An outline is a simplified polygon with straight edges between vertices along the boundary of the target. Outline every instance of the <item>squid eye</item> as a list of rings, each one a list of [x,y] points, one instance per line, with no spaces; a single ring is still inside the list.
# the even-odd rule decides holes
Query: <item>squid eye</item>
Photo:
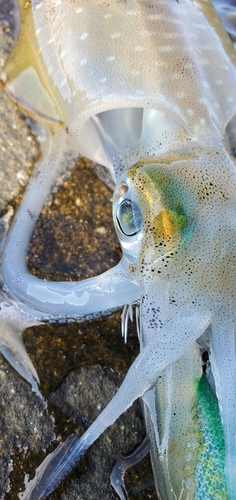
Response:
[[[132,236],[137,234],[141,230],[142,222],[142,218],[140,210],[137,204],[128,199],[124,199],[120,204],[117,210],[116,217],[118,225],[122,233],[127,236]]]

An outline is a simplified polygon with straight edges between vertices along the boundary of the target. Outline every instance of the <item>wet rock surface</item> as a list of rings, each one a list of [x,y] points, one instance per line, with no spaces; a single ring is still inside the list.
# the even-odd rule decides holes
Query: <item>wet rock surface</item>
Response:
[[[54,438],[54,419],[48,415],[45,409],[45,403],[39,400],[38,396],[30,392],[28,384],[18,377],[15,374],[5,361],[1,358],[0,365],[0,446],[1,450],[0,485],[1,498],[4,498],[3,494],[7,491],[11,489],[11,482],[10,477],[12,470],[15,466],[15,457],[20,454],[24,455],[29,448],[35,452],[46,448]],[[13,498],[11,495],[7,498]]]
[[[0,498],[7,500],[16,500],[20,491],[24,490],[24,479],[26,473],[33,478],[35,469],[52,449],[74,432],[83,433],[114,395],[139,349],[135,328],[131,328],[127,346],[123,343],[120,333],[120,311],[109,317],[80,324],[60,325],[41,325],[26,330],[23,334],[25,345],[41,380],[40,390],[47,404],[32,392],[31,388],[5,361],[0,354]],[[29,252],[28,258],[30,270],[44,279],[76,279],[98,274],[116,264],[121,256],[114,232],[111,214],[111,192],[95,175],[89,162],[81,159],[65,178],[63,183],[53,193],[38,222]],[[145,431],[140,407],[138,402],[114,424],[91,448],[60,487],[50,496],[54,500],[69,500],[116,499],[108,480],[117,454],[129,452],[142,441]],[[0,209],[3,214],[9,206],[16,207],[34,162],[39,155],[37,143],[25,119],[8,100],[0,89],[0,185],[5,187],[0,191]],[[0,0],[0,60],[1,68],[13,44],[12,34],[16,32],[13,4],[10,0]],[[132,496],[131,492],[138,480],[139,472],[144,475],[144,464],[127,475],[127,487],[131,498],[142,499],[155,499],[156,495],[153,488]],[[150,463],[147,468],[150,472]]]

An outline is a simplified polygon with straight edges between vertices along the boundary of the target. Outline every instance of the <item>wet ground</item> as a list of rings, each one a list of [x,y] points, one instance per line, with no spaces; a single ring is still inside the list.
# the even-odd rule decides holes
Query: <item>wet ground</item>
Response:
[[[17,500],[19,491],[24,489],[25,472],[33,477],[35,469],[49,451],[73,432],[83,433],[114,395],[130,365],[139,352],[135,325],[131,327],[127,346],[122,342],[120,331],[120,311],[111,316],[84,323],[65,325],[43,325],[28,329],[23,334],[24,343],[41,380],[40,390],[47,403],[47,408],[31,390],[30,386],[16,374],[0,354],[0,498],[7,500]],[[120,251],[113,227],[111,212],[112,193],[96,176],[90,163],[81,158],[67,175],[45,208],[36,227],[28,257],[29,269],[40,277],[51,279],[81,279],[98,274],[116,264],[120,257]],[[57,491],[50,497],[54,500],[94,500],[103,499],[112,500],[116,498],[109,484],[109,475],[116,457],[122,452],[127,453],[143,440],[145,430],[140,405],[137,403],[125,414],[95,443]],[[3,215],[10,206],[16,208],[30,172],[39,154],[39,148],[25,119],[8,100],[0,89],[0,187],[0,210]],[[1,68],[12,46],[15,29],[14,13],[9,0],[0,0],[0,62]],[[126,476],[129,498],[144,499],[156,499],[154,487],[132,496],[132,489],[150,473],[150,464],[146,459],[146,470],[143,463]]]

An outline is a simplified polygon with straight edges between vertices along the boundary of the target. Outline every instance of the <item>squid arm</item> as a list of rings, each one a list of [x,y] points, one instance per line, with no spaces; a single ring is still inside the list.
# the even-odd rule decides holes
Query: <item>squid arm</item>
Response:
[[[194,341],[199,336],[206,330],[211,318],[210,311],[206,311],[196,314],[194,314],[190,317],[179,317],[179,321],[171,320],[164,326],[161,335],[154,337],[152,341],[142,350],[130,368],[122,385],[112,400],[85,433],[82,437],[75,436],[71,436],[63,443],[58,446],[55,451],[46,458],[36,471],[35,478],[26,485],[25,492],[21,494],[20,498],[26,500],[38,500],[47,497],[63,479],[68,472],[97,438],[125,411],[129,408],[136,399],[144,395],[147,391],[153,387],[159,375],[166,366],[179,358]],[[176,337],[178,333],[178,343],[176,346]]]
[[[48,282],[31,275],[27,268],[26,261],[26,256],[31,237],[37,220],[55,182],[56,176],[63,170],[63,144],[66,145],[66,135],[64,131],[56,131],[53,135],[49,135],[46,153],[38,164],[28,186],[22,202],[14,219],[3,250],[2,267],[3,281],[18,301],[32,309],[36,317],[41,321],[53,318],[60,319],[85,319],[89,315],[99,312],[108,312],[112,308],[118,308],[129,302],[133,302],[139,298],[140,292],[139,286],[131,279],[129,272],[123,261],[114,268],[96,277],[77,282]],[[106,303],[106,311],[103,310]],[[124,296],[124,285],[126,292]]]

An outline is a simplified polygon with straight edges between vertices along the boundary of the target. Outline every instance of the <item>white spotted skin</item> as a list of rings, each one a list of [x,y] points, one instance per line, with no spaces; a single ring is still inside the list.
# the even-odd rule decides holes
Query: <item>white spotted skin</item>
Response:
[[[109,109],[128,106],[158,108],[175,116],[181,124],[196,137],[214,134],[216,129],[221,130],[236,110],[235,85],[235,71],[234,66],[236,59],[230,40],[223,30],[219,20],[208,2],[195,2],[194,9],[191,2],[185,0],[176,5],[175,1],[159,0],[158,2],[136,1],[121,2],[115,1],[108,3],[95,0],[82,0],[74,2],[65,1],[60,4],[56,2],[43,2],[42,8],[36,10],[34,6],[38,2],[32,2],[33,14],[38,43],[47,68],[51,68],[51,76],[67,106],[69,127],[73,127],[74,113],[77,117],[77,126],[83,128],[83,121],[92,115]],[[201,100],[202,96],[207,100],[204,104]],[[56,40],[48,45],[50,39]],[[186,116],[186,110],[192,112]],[[215,59],[217,64],[210,64]]]
[[[47,121],[51,115],[54,123],[58,120],[63,123],[74,145],[80,153],[96,161],[98,156],[97,148],[91,146],[97,139],[97,132],[87,120],[100,113],[119,108],[140,108],[157,109],[179,124],[178,129],[172,138],[172,143],[184,141],[187,135],[208,143],[221,141],[226,124],[236,112],[235,88],[236,84],[235,66],[236,56],[232,44],[210,2],[182,0],[178,2],[174,0],[143,1],[139,0],[104,2],[96,0],[65,0],[61,2],[32,0],[24,10],[24,0],[19,0],[22,21],[30,25],[30,41],[41,64],[40,70],[35,61],[30,60],[30,67],[34,67],[41,83],[47,93],[40,71],[44,73],[44,79],[48,77],[48,85],[55,98],[52,108],[45,101],[43,110],[32,106],[33,97],[27,104],[27,97],[21,105],[38,118]],[[14,63],[11,57],[4,74],[6,92],[19,103],[19,95],[22,91],[17,78],[28,63],[17,69],[18,74],[11,71]],[[142,154],[157,153],[159,145],[148,142],[150,146],[143,149]],[[23,31],[15,50],[16,55],[26,42]],[[35,88],[35,81],[27,69],[23,81],[32,79],[32,88]],[[116,182],[121,166],[117,172],[112,174]],[[112,169],[111,158],[107,166]],[[57,106],[57,118],[55,112]]]
[[[6,93],[25,111],[48,126],[53,133],[48,151],[23,200],[4,248],[2,270],[4,281],[17,301],[17,305],[45,318],[51,313],[58,319],[61,310],[66,318],[100,312],[102,303],[111,308],[140,299],[140,336],[141,352],[131,367],[118,393],[78,443],[78,450],[68,454],[59,474],[58,483],[70,468],[76,454],[78,458],[109,425],[139,397],[143,398],[146,413],[160,456],[168,451],[169,441],[165,410],[158,422],[155,395],[159,375],[165,378],[168,389],[166,399],[160,391],[158,396],[169,409],[177,404],[175,391],[186,370],[191,384],[182,388],[182,399],[186,398],[186,408],[192,408],[195,378],[201,375],[201,360],[195,342],[202,335],[210,346],[210,359],[224,430],[226,454],[226,472],[229,500],[236,500],[236,354],[235,349],[236,183],[235,158],[231,155],[225,129],[236,114],[236,54],[232,43],[209,0],[114,0],[107,2],[100,0],[19,0],[21,23],[19,39],[1,75]],[[82,154],[108,168],[113,182],[116,186],[113,204],[114,221],[124,254],[119,266],[87,285],[82,282],[78,293],[77,284],[46,283],[29,276],[22,262],[34,225],[55,178],[57,160],[62,158],[67,139]],[[162,472],[170,481],[167,497],[163,492],[162,500],[196,500],[194,473],[197,459],[193,431],[178,444],[183,462],[171,473],[167,463]],[[39,481],[40,491],[48,493],[55,476],[52,466],[52,478],[43,475],[49,464],[42,463],[35,480],[27,485],[22,498],[34,499],[35,486]],[[136,215],[124,216],[119,208],[124,199],[137,207]],[[190,439],[194,457],[188,464],[190,472],[186,472],[183,456],[188,445]],[[179,413],[178,433],[185,424],[183,407]],[[35,216],[35,222],[27,220],[28,203]],[[42,200],[36,199],[37,181],[40,185]],[[122,223],[126,229],[131,220],[130,232],[123,234]],[[190,428],[193,422],[188,414]],[[190,360],[186,363],[186,351]]]

